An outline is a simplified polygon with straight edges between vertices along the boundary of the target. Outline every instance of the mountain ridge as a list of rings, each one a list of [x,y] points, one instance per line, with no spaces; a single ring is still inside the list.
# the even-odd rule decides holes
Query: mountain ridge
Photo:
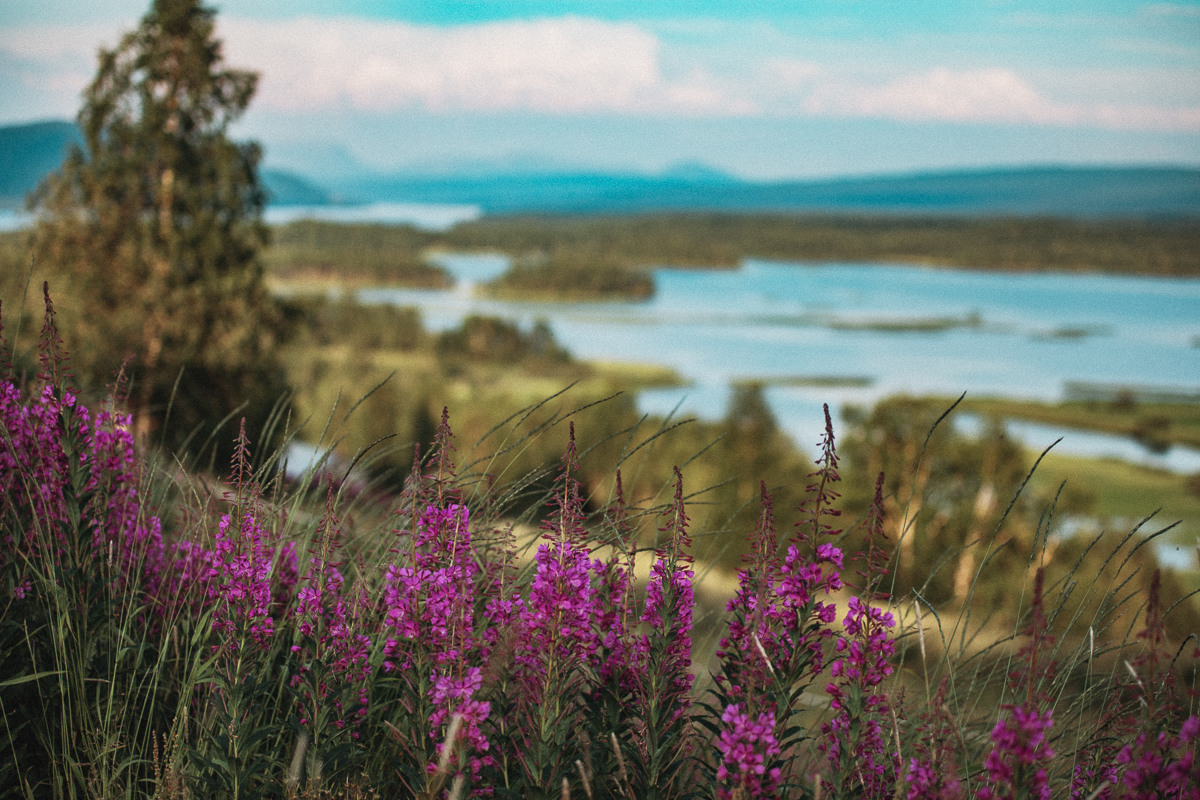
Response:
[[[294,169],[263,168],[262,176],[273,205],[351,205],[381,202],[474,205],[491,214],[533,213],[618,214],[676,211],[721,211],[735,213],[817,213],[887,215],[1068,217],[1073,218],[1200,218],[1200,168],[1168,165],[1090,166],[1054,165],[908,172],[904,174],[779,181],[749,181],[732,176],[701,162],[689,160],[656,174],[592,170],[485,172],[475,165],[466,173],[349,175],[319,184]],[[0,206],[19,207],[26,193],[59,164],[69,144],[82,142],[72,122],[53,121],[0,127]]]

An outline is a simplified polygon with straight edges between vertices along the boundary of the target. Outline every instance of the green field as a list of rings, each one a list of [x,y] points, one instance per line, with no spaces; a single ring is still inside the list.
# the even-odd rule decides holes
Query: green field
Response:
[[[1131,437],[1150,446],[1164,447],[1174,444],[1200,447],[1200,404],[1139,402],[1132,395],[1113,402],[1087,401],[1070,401],[1054,404],[999,398],[965,398],[958,408],[982,415],[1016,419]],[[947,406],[954,400],[946,399]]]
[[[1084,499],[1089,507],[1088,516],[1110,529],[1123,530],[1157,511],[1156,517],[1144,528],[1147,533],[1176,522],[1181,524],[1168,536],[1172,543],[1194,547],[1200,534],[1200,479],[1109,458],[1087,458],[1050,452],[1042,461],[1032,481],[1033,488],[1051,496],[1064,481],[1068,492]],[[965,398],[959,406],[959,410],[997,418],[1024,420],[1069,428],[1125,436],[1161,447],[1172,445],[1200,446],[1200,405],[1177,403],[1107,403],[1075,401],[1052,404],[997,398]]]

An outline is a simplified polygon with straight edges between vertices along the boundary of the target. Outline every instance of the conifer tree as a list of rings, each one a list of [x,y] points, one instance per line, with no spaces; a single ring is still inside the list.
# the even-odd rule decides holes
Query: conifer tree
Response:
[[[77,306],[68,335],[75,371],[86,386],[110,382],[128,357],[127,376],[131,379],[130,400],[141,434],[162,427],[169,402],[170,416],[161,441],[176,446],[193,430],[217,421],[241,405],[253,431],[285,388],[274,355],[277,315],[264,287],[259,252],[268,239],[262,216],[265,194],[256,174],[261,151],[257,144],[230,141],[228,127],[245,111],[256,88],[257,74],[226,68],[214,29],[215,11],[196,0],[155,0],[136,30],[125,35],[114,50],[100,50],[98,73],[86,91],[78,121],[87,149],[75,148],[59,171],[48,178],[30,200],[41,216],[33,237],[36,259],[51,274],[52,288]]]

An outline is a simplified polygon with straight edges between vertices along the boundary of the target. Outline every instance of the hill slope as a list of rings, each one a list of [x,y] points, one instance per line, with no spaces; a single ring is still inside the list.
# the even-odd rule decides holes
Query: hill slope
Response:
[[[13,126],[0,127],[0,207],[20,207],[23,203],[25,195],[39,183],[43,177],[57,168],[62,162],[71,144],[82,144],[82,139],[75,125],[69,122],[50,121]]]
[[[1073,218],[1160,217],[1200,217],[1200,169],[1176,167],[1052,167],[964,171],[815,181],[747,182],[697,164],[689,164],[659,175],[513,171],[492,174],[394,175],[367,174],[340,180],[328,188],[352,202],[444,203],[478,205],[489,213],[545,212],[558,213],[634,213],[652,211],[699,211],[988,216],[1049,216]],[[44,176],[58,166],[69,143],[81,141],[77,130],[71,122],[43,122],[0,128],[0,207],[16,207]],[[267,169],[261,175],[274,205],[321,205],[331,202],[331,193],[295,172]]]
[[[679,210],[864,213],[868,214],[1101,217],[1200,217],[1200,170],[1168,167],[1090,168],[1054,167],[987,171],[971,171],[818,181],[763,183],[682,177],[670,174],[659,176],[586,174],[410,177],[406,176],[358,178],[336,187],[346,196],[363,201],[379,201],[480,204],[486,212],[622,213]]]
[[[0,126],[0,208],[19,208],[23,206],[25,196],[38,185],[43,178],[59,167],[72,144],[83,146],[83,140],[75,124],[63,120],[11,126]],[[261,171],[261,179],[274,205],[322,205],[331,202],[328,193],[303,177],[286,171],[267,169]]]

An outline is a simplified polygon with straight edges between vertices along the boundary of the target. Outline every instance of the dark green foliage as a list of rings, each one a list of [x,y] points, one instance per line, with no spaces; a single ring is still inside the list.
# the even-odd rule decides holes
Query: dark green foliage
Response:
[[[407,225],[388,226],[376,224],[344,225],[305,220],[277,228],[272,246],[265,255],[266,269],[271,276],[282,279],[348,279],[352,281],[429,288],[445,288],[450,284],[444,270],[427,262],[421,252],[433,242],[436,235]]]
[[[48,270],[56,293],[72,311],[66,336],[77,374],[89,388],[106,384],[129,357],[130,400],[140,434],[160,427],[163,441],[177,448],[196,427],[208,427],[241,405],[255,435],[286,387],[273,355],[277,316],[263,285],[258,253],[268,239],[261,217],[265,196],[258,179],[259,146],[230,141],[226,130],[246,110],[258,82],[254,74],[225,68],[214,32],[214,11],[195,0],[157,0],[136,30],[124,36],[115,50],[101,50],[97,75],[86,91],[78,122],[87,146],[73,149],[60,171],[47,179],[30,201],[42,214],[32,242],[37,261]]]
[[[734,267],[744,258],[814,261],[895,261],[1019,271],[1062,271],[1181,275],[1200,275],[1200,223],[1132,220],[1093,222],[1032,218],[979,218],[695,213],[628,216],[495,217],[459,224],[444,237],[445,246],[463,248],[497,248],[509,253],[600,254],[624,266],[668,265],[710,267]]]
[[[538,321],[529,333],[525,333],[514,323],[494,317],[472,315],[465,318],[459,328],[440,334],[436,345],[438,354],[444,358],[501,364],[513,364],[523,360],[532,358],[554,363],[565,363],[570,361],[570,354],[557,344],[549,327],[544,321]]]
[[[418,308],[389,305],[363,305],[349,296],[343,295],[339,300],[331,301],[322,296],[293,299],[281,304],[290,329],[289,338],[296,344],[321,347],[345,344],[357,352],[377,350],[412,351],[424,345],[428,339]]]
[[[646,271],[634,268],[604,251],[577,251],[564,249],[551,252],[549,256],[538,254],[518,259],[504,275],[489,284],[489,289],[496,295],[523,299],[568,300],[645,299],[654,295],[654,282]]]

